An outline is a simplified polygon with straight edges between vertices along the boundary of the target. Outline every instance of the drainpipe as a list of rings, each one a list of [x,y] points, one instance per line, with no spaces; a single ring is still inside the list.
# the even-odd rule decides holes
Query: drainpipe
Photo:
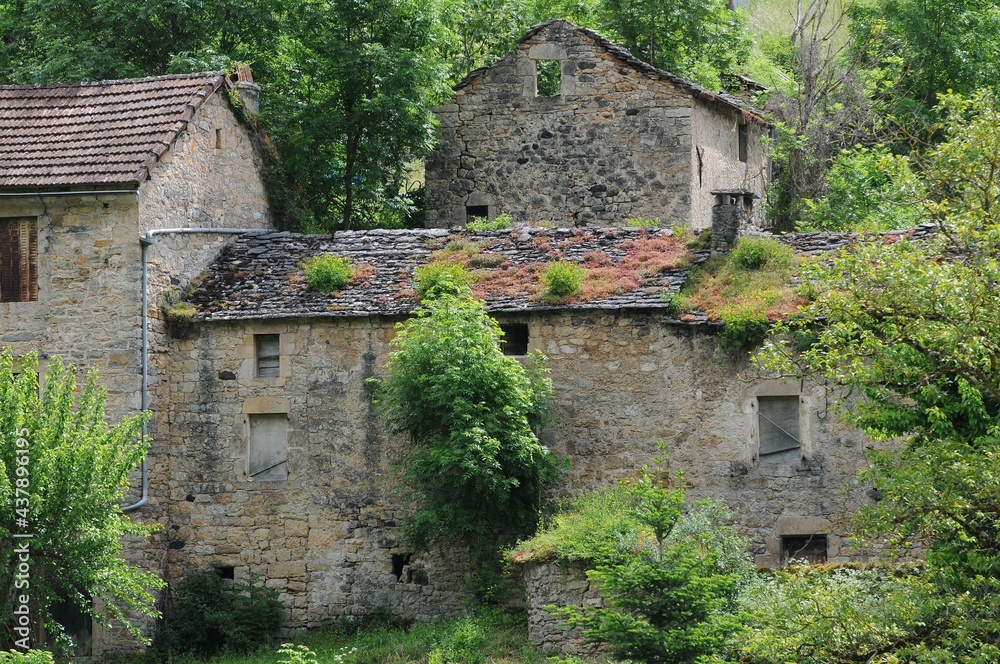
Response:
[[[142,275],[141,280],[142,297],[141,328],[141,411],[147,410],[149,404],[148,381],[149,370],[148,311],[149,304],[147,248],[156,242],[155,236],[166,234],[194,234],[199,233],[212,234],[259,234],[275,232],[276,229],[196,228],[153,229],[140,238]],[[144,455],[141,466],[141,483],[142,491],[140,500],[135,503],[121,508],[124,513],[139,509],[147,503],[149,496],[149,477],[147,457]],[[147,435],[147,425],[143,424],[142,431],[143,438]]]

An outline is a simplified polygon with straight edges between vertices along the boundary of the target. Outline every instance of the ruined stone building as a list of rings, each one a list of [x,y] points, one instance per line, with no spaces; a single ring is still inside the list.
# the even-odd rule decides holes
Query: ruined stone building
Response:
[[[507,211],[516,221],[564,226],[613,226],[635,217],[658,219],[662,225],[682,224],[698,230],[711,226],[712,207],[723,197],[737,197],[755,223],[762,224],[761,199],[767,186],[768,162],[762,143],[771,127],[756,111],[732,96],[709,91],[641,61],[594,32],[560,19],[536,25],[520,40],[516,49],[493,65],[473,71],[457,86],[451,100],[437,112],[439,145],[426,160],[426,217],[428,227],[460,227],[473,217],[493,217]]]
[[[234,112],[233,93],[251,113],[254,86],[216,73],[70,85],[0,87],[0,340],[19,356],[33,349],[100,370],[113,420],[148,406],[152,447],[127,508],[136,518],[163,526],[150,541],[128,550],[134,561],[174,582],[188,570],[214,562],[227,577],[259,573],[285,604],[289,629],[312,627],[386,608],[404,619],[429,620],[461,609],[464,563],[459,551],[412,554],[395,537],[403,509],[393,488],[392,464],[406,454],[406,441],[389,436],[375,418],[365,380],[382,373],[396,325],[418,307],[411,279],[416,266],[460,254],[480,276],[476,292],[506,331],[505,352],[516,356],[538,349],[548,356],[555,388],[554,420],[542,440],[572,463],[562,492],[604,486],[635,474],[665,440],[672,465],[686,471],[691,500],[717,496],[733,507],[761,565],[778,565],[792,553],[833,561],[851,559],[837,517],[858,495],[837,493],[863,461],[864,440],[829,414],[829,398],[819,385],[740,381],[741,363],[719,353],[716,327],[697,315],[676,319],[667,304],[706,252],[689,253],[681,236],[668,230],[597,227],[636,215],[705,227],[716,189],[760,195],[764,163],[758,140],[766,125],[736,102],[643,66],[589,31],[556,21],[532,30],[510,57],[470,77],[443,118],[444,141],[428,167],[428,218],[437,225],[461,225],[469,213],[511,211],[515,216],[590,228],[516,228],[478,233],[456,229],[350,232],[320,237],[270,231],[271,216],[254,129]],[[538,272],[556,258],[581,263],[601,277],[588,297],[553,303],[538,299]],[[336,294],[312,294],[302,280],[302,261],[321,252],[349,257],[358,278]],[[534,62],[559,59],[563,93],[556,99],[534,98]],[[196,308],[191,321],[167,324],[164,307],[181,296]],[[477,95],[504,101],[488,121],[462,105]],[[96,631],[93,653],[124,647],[115,632]],[[489,180],[498,171],[523,167],[524,180]],[[588,135],[596,149],[618,141],[630,151],[586,152]],[[498,139],[533,132],[517,148]],[[458,154],[450,153],[449,134],[466,144]],[[504,115],[542,110],[536,119]],[[592,159],[603,173],[583,174]]]

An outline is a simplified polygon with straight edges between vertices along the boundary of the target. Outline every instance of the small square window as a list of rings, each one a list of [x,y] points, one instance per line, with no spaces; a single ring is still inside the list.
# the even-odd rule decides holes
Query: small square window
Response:
[[[256,376],[262,378],[280,377],[280,334],[258,334],[254,335],[256,370]]]
[[[249,414],[249,435],[248,476],[255,481],[284,481],[288,478],[287,461],[287,414]]]
[[[536,95],[542,97],[560,96],[562,92],[562,61],[558,60],[536,60]]]
[[[790,536],[782,537],[782,562],[787,563],[791,560],[806,560],[811,564],[823,564],[827,562],[827,536],[823,535],[812,534],[808,535]]]
[[[467,224],[477,218],[488,219],[489,215],[489,205],[475,205],[473,206],[466,206],[466,222]]]
[[[0,302],[21,302],[38,301],[38,285],[37,266],[38,258],[37,235],[37,220],[33,218],[24,219],[0,219]]]
[[[800,396],[765,396],[758,397],[758,423],[759,453],[761,457],[799,449],[801,445],[800,438]]]
[[[517,323],[499,324],[499,326],[503,333],[501,341],[501,349],[505,355],[514,356],[522,356],[528,353],[529,334],[527,324]]]

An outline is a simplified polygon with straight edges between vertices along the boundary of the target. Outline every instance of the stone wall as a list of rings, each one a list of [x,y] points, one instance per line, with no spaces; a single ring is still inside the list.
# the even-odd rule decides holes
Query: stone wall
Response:
[[[405,442],[387,435],[373,415],[364,380],[382,373],[393,331],[393,319],[333,318],[195,324],[191,339],[177,339],[164,357],[170,411],[157,413],[159,429],[170,433],[157,441],[151,509],[166,529],[155,540],[171,579],[211,562],[232,567],[237,577],[256,571],[282,594],[290,629],[318,626],[344,616],[361,616],[384,606],[404,619],[427,620],[457,612],[465,598],[459,583],[466,570],[460,555],[423,554],[406,561],[396,533],[403,507],[393,490],[392,464],[405,453]],[[658,313],[557,312],[499,317],[502,322],[527,323],[530,347],[548,354],[555,388],[554,420],[543,436],[552,449],[573,463],[562,492],[605,486],[634,475],[657,454],[657,441],[666,441],[671,467],[685,470],[690,500],[719,497],[735,511],[740,529],[751,538],[758,565],[779,564],[782,535],[827,534],[830,561],[847,560],[853,554],[843,546],[839,516],[862,495],[837,493],[862,463],[863,440],[828,413],[828,402],[819,388],[739,381],[741,366],[719,354],[713,333],[704,329],[664,323]],[[755,409],[758,395],[798,394],[801,405],[802,449],[762,461],[757,454]],[[258,414],[287,415],[287,481],[253,481],[247,476],[249,419]],[[280,377],[255,378],[254,334],[280,334]]]
[[[764,159],[757,129],[750,134],[752,169],[739,162],[736,129],[740,114],[694,98],[690,91],[638,70],[603,47],[593,35],[566,22],[553,22],[540,29],[493,66],[471,77],[439,111],[439,145],[426,160],[426,206],[428,227],[448,227],[466,224],[466,206],[488,206],[490,216],[509,211],[517,221],[567,226],[622,225],[628,217],[658,218],[665,224],[684,223],[700,229],[711,225],[711,187],[736,188],[748,183],[761,195],[764,183],[756,178]],[[558,96],[536,96],[536,61],[559,60],[563,85]]]
[[[525,582],[529,641],[546,653],[579,656],[593,656],[600,653],[600,648],[593,644],[585,644],[578,629],[568,629],[565,622],[544,608],[551,605],[562,607],[574,605],[592,607],[603,607],[603,599],[600,595],[596,584],[588,581],[583,563],[530,563],[522,566],[522,575]]]

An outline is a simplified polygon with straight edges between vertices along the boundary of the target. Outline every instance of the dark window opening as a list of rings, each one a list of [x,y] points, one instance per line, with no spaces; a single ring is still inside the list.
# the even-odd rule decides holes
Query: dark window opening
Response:
[[[799,396],[795,396],[782,396],[758,397],[758,422],[759,452],[762,457],[801,448],[799,419],[800,415]]]
[[[73,640],[73,647],[70,651],[71,657],[92,657],[93,621],[90,615],[86,613],[75,603],[60,593],[60,597],[50,608],[54,620],[64,627],[64,632]],[[55,641],[50,635],[47,641],[50,645],[55,645]],[[86,597],[84,601],[91,604],[90,598]]]
[[[220,579],[227,580],[235,580],[235,568],[232,566],[215,566]]]
[[[276,377],[280,377],[280,335],[276,334],[259,334],[254,336],[256,361],[256,373],[257,377],[265,378]]]
[[[412,554],[391,554],[392,573],[398,580],[403,574],[404,568],[409,565]]]
[[[561,95],[562,89],[561,81],[562,73],[562,62],[559,60],[536,60],[536,94],[541,97]]]
[[[503,334],[501,341],[501,349],[505,355],[516,356],[522,356],[528,353],[529,334],[527,324],[517,323],[499,324]]]
[[[825,564],[827,560],[827,535],[815,535],[787,536],[782,538],[782,562],[787,563],[792,560],[806,560],[811,564]]]
[[[38,301],[37,271],[38,252],[37,243],[37,220],[33,219],[0,219],[0,302],[19,302]]]
[[[215,149],[223,149],[223,137],[222,129],[215,129]]]
[[[738,123],[738,153],[739,161],[745,163],[748,161],[749,126],[743,123]]]
[[[478,218],[484,219],[488,219],[489,215],[489,205],[476,205],[474,206],[466,206],[466,224]]]

